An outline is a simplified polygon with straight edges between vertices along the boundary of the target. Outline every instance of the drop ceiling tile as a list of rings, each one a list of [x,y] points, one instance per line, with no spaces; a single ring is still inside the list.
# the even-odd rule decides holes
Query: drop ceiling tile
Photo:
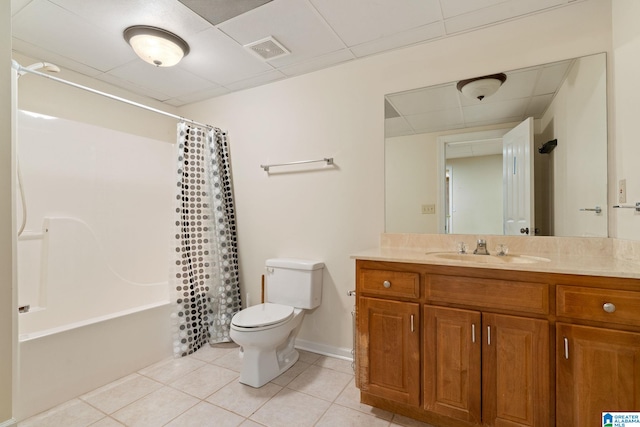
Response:
[[[481,105],[476,105],[463,107],[465,123],[485,122],[503,118],[504,117],[522,117],[528,103],[528,99],[517,99],[492,104],[491,108],[485,108]]]
[[[142,89],[154,91],[167,95],[165,98],[174,98],[186,93],[192,93],[202,90],[209,89],[216,86],[214,82],[206,80],[178,67],[155,67],[141,60],[138,60],[117,68],[110,71],[107,75],[114,77],[122,81],[126,81]]]
[[[355,58],[349,49],[343,49],[338,51],[327,54],[293,65],[279,68],[279,70],[287,76],[292,76],[299,75],[325,68],[344,62],[352,60]]]
[[[463,124],[463,119],[460,108],[449,109],[429,112],[429,113],[407,116],[407,120],[414,129],[419,132],[424,132],[428,131],[431,132],[442,129]]]
[[[438,22],[429,24],[416,28],[388,36],[389,37],[380,38],[351,47],[352,52],[358,57],[362,57],[385,51],[410,45],[438,38],[444,36],[444,28],[442,22]]]
[[[191,37],[191,51],[178,66],[196,75],[221,85],[225,85],[264,73],[273,69],[269,64],[253,55],[224,33],[212,27]]]
[[[178,0],[213,25],[217,25],[221,23],[262,5],[273,0],[235,0],[231,1],[227,0]]]
[[[414,134],[414,131],[406,120],[402,117],[395,118],[385,119],[385,137],[394,137]]]
[[[11,15],[14,16],[23,8],[29,3],[33,0],[11,0],[11,5],[10,9],[11,11]]]
[[[550,104],[554,97],[554,94],[548,94],[532,97],[526,109],[525,114],[526,117],[533,117],[537,119],[541,118]]]
[[[401,0],[372,2],[371,0],[311,0],[311,2],[343,41],[350,47],[426,25],[441,20],[440,6],[438,0]]]
[[[229,89],[219,86],[210,89],[202,90],[192,94],[181,95],[181,96],[164,101],[169,104],[177,107],[213,98],[225,94],[230,93]]]
[[[283,79],[286,77],[284,74],[277,70],[272,70],[245,80],[234,82],[224,86],[232,91],[235,91],[253,87]]]
[[[485,8],[497,5],[497,4],[505,2],[509,0],[476,0],[472,1],[466,0],[441,0],[440,2],[442,9],[442,14],[445,19],[479,10]]]
[[[208,22],[181,3],[175,0],[110,0],[106,1],[94,0],[49,0],[61,7],[71,11],[93,26],[104,29],[112,34],[114,38],[123,39],[121,31],[132,25],[147,25],[159,27],[174,33],[185,39],[192,35],[211,27]]]
[[[274,37],[290,51],[289,55],[279,57],[268,61],[272,65],[276,67],[283,67],[304,61],[325,54],[343,49],[345,45],[331,30],[312,7],[306,1],[294,0],[278,0],[266,4],[247,13],[220,24],[218,28],[231,37],[243,46],[270,36]]]
[[[102,71],[106,71],[130,61],[137,57],[122,38],[114,40],[113,35],[93,26],[78,16],[56,5],[44,0],[34,0],[17,14],[12,21],[12,33],[15,39],[28,40],[30,44],[38,46],[42,49],[47,50]]]
[[[564,4],[568,1],[566,0],[511,0],[502,2],[448,19],[444,22],[447,34],[453,34],[515,18],[531,13],[533,13]]]
[[[60,78],[64,78],[65,70],[72,70],[81,74],[92,77],[103,73],[101,71],[63,56],[52,52],[18,39],[12,39],[12,49],[22,55],[28,56],[30,60],[34,59],[38,61],[43,61],[50,62],[61,68]],[[27,66],[31,63],[21,63],[22,66]]]
[[[387,97],[389,101],[400,114],[405,115],[412,115],[445,109],[451,109],[459,106],[457,95],[457,91],[453,83],[429,87],[388,95]]]
[[[119,88],[163,102],[171,98],[171,96],[163,92],[147,87],[143,87],[138,84],[119,78],[106,73],[95,77],[97,79],[110,84]]]
[[[538,82],[534,92],[535,95],[539,95],[553,93],[557,91],[563,82],[573,61],[574,60],[565,61],[548,66],[542,68]]]
[[[474,122],[465,122],[465,127],[476,127],[494,125],[505,124],[509,124],[511,123],[516,124],[527,118],[522,116],[516,116],[514,117],[505,117],[499,118],[480,121]]]

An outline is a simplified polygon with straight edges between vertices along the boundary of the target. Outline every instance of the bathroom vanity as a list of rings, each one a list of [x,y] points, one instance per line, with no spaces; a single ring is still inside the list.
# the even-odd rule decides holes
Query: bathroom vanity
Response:
[[[544,260],[519,263],[481,261],[477,258],[435,257],[416,249],[408,251],[377,251],[356,255],[357,324],[356,329],[356,379],[363,403],[398,413],[439,426],[536,426],[589,427],[601,426],[602,411],[640,411],[640,270],[632,263],[602,260],[596,275],[585,269],[576,274],[581,261]]]

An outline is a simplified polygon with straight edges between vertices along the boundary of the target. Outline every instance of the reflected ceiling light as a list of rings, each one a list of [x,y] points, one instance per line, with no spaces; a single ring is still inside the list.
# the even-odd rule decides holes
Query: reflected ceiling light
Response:
[[[189,45],[180,37],[170,32],[160,28],[142,25],[137,25],[126,28],[123,33],[124,38],[130,45],[138,56],[146,62],[159,67],[170,67],[176,65],[185,56],[189,53]]]
[[[471,99],[483,100],[486,97],[493,95],[501,86],[506,81],[507,77],[504,73],[500,73],[491,75],[469,79],[459,81],[457,84],[457,88],[462,94]]]

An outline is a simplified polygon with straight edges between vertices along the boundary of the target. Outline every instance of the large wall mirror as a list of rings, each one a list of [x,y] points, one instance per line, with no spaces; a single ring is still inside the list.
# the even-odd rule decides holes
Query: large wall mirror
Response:
[[[433,233],[608,237],[607,202],[607,130],[606,55],[602,53],[503,73],[506,79],[494,94],[480,99],[468,97],[458,89],[459,81],[385,95],[385,230],[389,233]]]

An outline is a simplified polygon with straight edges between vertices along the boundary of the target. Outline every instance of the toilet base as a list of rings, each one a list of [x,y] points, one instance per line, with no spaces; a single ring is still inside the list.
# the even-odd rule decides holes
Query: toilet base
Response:
[[[241,350],[242,364],[242,368],[239,382],[255,388],[259,388],[285,372],[296,363],[299,357],[298,351],[293,348],[289,351],[281,352],[279,355],[277,351],[255,351],[245,352]]]

